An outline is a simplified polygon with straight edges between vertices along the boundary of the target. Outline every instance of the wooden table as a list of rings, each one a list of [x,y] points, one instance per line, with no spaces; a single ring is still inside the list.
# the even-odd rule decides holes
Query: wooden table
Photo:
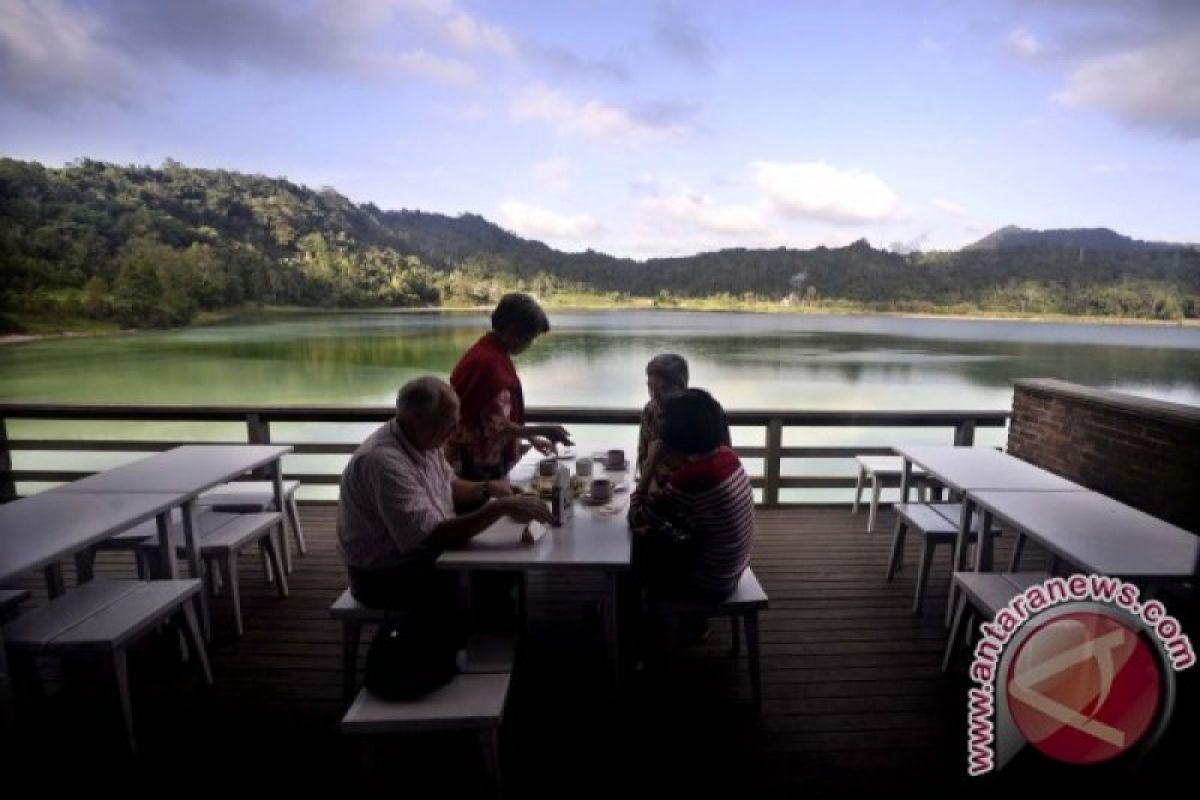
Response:
[[[965,570],[966,552],[971,522],[975,511],[975,494],[980,491],[1069,493],[1089,491],[1083,487],[1029,463],[991,448],[951,446],[902,446],[894,448],[904,461],[901,483],[901,502],[907,502],[913,464],[919,466],[930,476],[961,495],[962,505],[952,563],[952,570]],[[977,568],[991,570],[991,539],[989,530],[986,535],[982,531],[977,546]],[[949,624],[954,604],[954,587],[952,582],[947,607],[947,624]]]
[[[195,498],[203,492],[258,468],[269,468],[277,511],[284,508],[281,459],[293,449],[286,445],[186,445],[57,487],[44,494],[56,496],[79,493],[165,493],[175,498],[173,505],[181,506],[185,546],[192,577],[202,579],[199,549],[196,541],[194,515]],[[163,515],[159,520],[159,539],[163,549],[162,562],[166,567],[166,577],[173,578],[178,574],[175,551],[165,527],[167,520]],[[210,617],[206,595],[201,594],[202,623],[206,638],[211,636]],[[289,549],[285,540],[282,549]]]
[[[537,571],[552,572],[589,571],[600,572],[604,578],[604,636],[606,653],[615,682],[619,682],[620,667],[617,610],[617,583],[619,574],[629,570],[631,562],[631,542],[627,519],[627,507],[615,513],[591,507],[576,499],[572,518],[560,527],[551,527],[544,537],[532,545],[492,546],[472,541],[461,548],[445,552],[437,561],[438,568],[464,570],[505,570],[526,573]],[[513,470],[514,484],[521,485],[532,474],[527,461]],[[623,494],[627,499],[633,479],[631,471],[624,477],[630,484]],[[574,460],[563,460],[562,464],[574,471]],[[596,476],[606,475],[602,465],[597,465]],[[575,448],[582,455],[588,455],[591,451]],[[626,450],[631,461],[634,454]],[[535,453],[529,460],[538,460]]]
[[[1096,492],[1021,492],[982,491],[972,493],[974,501],[985,514],[980,532],[990,529],[990,517],[1038,542],[1056,558],[1089,572],[1149,583],[1166,580],[1186,579],[1195,575],[1200,564],[1200,538],[1190,532]]]

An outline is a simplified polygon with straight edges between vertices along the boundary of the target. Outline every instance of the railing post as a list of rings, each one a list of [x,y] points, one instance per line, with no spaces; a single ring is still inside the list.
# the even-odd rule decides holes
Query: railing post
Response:
[[[258,413],[247,413],[246,419],[248,443],[256,445],[271,444],[270,425],[269,420],[265,419]],[[253,471],[253,476],[257,479],[262,480],[271,479],[270,471],[265,467]]]
[[[11,454],[7,444],[6,420],[0,417],[0,503],[8,502],[16,498],[16,490],[12,475]]]
[[[975,419],[968,418],[959,421],[955,428],[954,443],[955,446],[972,446],[974,442],[975,423]]]
[[[764,460],[765,472],[765,483],[763,501],[764,507],[775,507],[779,505],[779,498],[781,463],[782,433],[783,426],[781,418],[775,417],[768,420],[766,440],[766,455]]]

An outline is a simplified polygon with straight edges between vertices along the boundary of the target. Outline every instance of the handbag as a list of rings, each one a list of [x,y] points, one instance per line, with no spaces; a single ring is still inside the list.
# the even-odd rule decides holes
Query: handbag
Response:
[[[449,682],[458,672],[456,664],[456,644],[454,638],[433,624],[424,614],[410,614],[400,618],[390,620],[379,627],[369,647],[366,660],[364,682],[366,688],[383,699],[394,701],[411,700],[426,694]]]

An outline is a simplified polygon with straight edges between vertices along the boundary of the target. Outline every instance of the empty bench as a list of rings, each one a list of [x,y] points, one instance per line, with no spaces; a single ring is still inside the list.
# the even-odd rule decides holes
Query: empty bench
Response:
[[[113,668],[130,752],[136,753],[137,746],[134,732],[126,653],[129,644],[173,614],[180,616],[180,626],[199,662],[206,682],[212,685],[212,677],[198,623],[200,580],[189,579],[153,581],[90,581],[6,624],[3,629],[4,641],[14,654],[64,656],[87,656],[109,660]]]
[[[747,654],[754,708],[761,708],[761,674],[758,613],[768,607],[768,597],[751,569],[747,567],[743,572],[735,589],[724,601],[715,604],[689,601],[665,601],[659,605],[659,610],[670,615],[703,615],[707,617],[726,616],[730,618],[732,633],[732,652],[735,658],[740,654],[741,629],[744,624],[747,647]]]
[[[1041,583],[1049,577],[1048,573],[1040,572],[1008,573],[968,572],[954,572],[953,583],[958,589],[958,598],[942,664],[942,672],[947,671],[956,654],[958,643],[969,639],[977,620],[982,619],[990,620],[1015,597],[1031,587]]]
[[[244,513],[275,511],[282,512],[294,538],[300,555],[307,555],[307,545],[300,522],[295,496],[300,483],[294,480],[283,480],[282,484],[283,508],[275,508],[273,483],[269,481],[241,481],[224,484],[201,494],[197,500],[197,505],[217,511]],[[291,552],[285,529],[281,527],[280,548],[285,568],[288,573],[292,572]]]
[[[871,494],[869,508],[867,531],[872,532],[874,528],[884,480],[900,481],[903,473],[903,458],[898,456],[883,456],[861,455],[855,458],[859,468],[855,490],[855,498],[852,505],[851,514],[857,514],[865,482],[868,478],[871,483]],[[913,465],[911,474],[917,479],[917,486],[920,500],[924,500],[925,487],[923,482],[924,472],[920,467]]]
[[[885,580],[891,581],[902,566],[906,534],[911,530],[921,537],[922,546],[911,613],[917,615],[921,613],[926,592],[933,558],[938,547],[947,544],[952,551],[958,535],[962,505],[958,503],[939,503],[933,504],[915,503],[900,503],[893,507],[897,518]],[[977,534],[977,517],[969,533],[968,544],[975,541]],[[952,571],[959,565],[951,565]]]
[[[507,700],[513,662],[513,642],[511,637],[472,637],[461,671],[447,683],[422,697],[403,701],[390,701],[377,696],[365,688],[360,690],[341,721],[341,732],[358,737],[368,767],[373,761],[374,737],[381,735],[415,734],[443,731],[475,731],[480,744],[485,772],[499,795],[500,775],[498,736]]]

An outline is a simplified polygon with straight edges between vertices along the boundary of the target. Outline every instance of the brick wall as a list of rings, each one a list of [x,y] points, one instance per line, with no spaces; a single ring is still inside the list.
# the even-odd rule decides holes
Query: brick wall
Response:
[[[1200,534],[1200,408],[1148,399],[1049,379],[1016,380],[1007,452],[1078,483]]]

